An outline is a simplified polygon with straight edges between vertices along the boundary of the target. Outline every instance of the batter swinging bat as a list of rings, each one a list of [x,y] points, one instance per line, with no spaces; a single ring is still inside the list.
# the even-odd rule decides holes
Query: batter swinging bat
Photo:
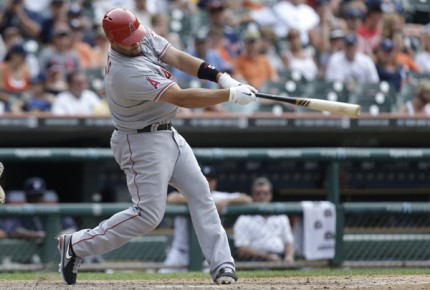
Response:
[[[322,111],[353,116],[359,116],[361,109],[360,105],[353,104],[340,102],[317,99],[306,98],[286,97],[288,96],[283,97],[269,94],[260,93],[256,93],[256,97],[267,99],[284,102],[308,108],[314,110]]]

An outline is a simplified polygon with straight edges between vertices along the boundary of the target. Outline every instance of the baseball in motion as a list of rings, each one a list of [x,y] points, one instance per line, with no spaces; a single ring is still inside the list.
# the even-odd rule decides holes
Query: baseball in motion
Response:
[[[2,205],[5,201],[5,195],[4,191],[1,186],[0,184],[0,202]],[[0,178],[2,174],[3,173],[4,167],[2,163],[0,161]]]

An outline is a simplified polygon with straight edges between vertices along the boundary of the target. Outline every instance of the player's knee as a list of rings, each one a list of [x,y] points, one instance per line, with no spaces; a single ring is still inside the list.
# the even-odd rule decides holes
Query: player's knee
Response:
[[[143,209],[141,213],[141,217],[147,224],[150,229],[151,230],[155,229],[161,222],[164,216],[165,209],[165,205],[158,205],[150,204],[152,205],[148,205],[144,208]]]

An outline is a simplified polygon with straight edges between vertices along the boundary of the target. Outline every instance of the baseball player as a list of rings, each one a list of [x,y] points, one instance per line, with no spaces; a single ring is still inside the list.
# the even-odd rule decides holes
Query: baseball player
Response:
[[[229,101],[241,104],[248,104],[256,100],[255,89],[247,85],[242,85],[236,80],[203,61],[172,47],[170,43],[146,27],[141,26],[135,15],[126,9],[116,8],[106,13],[102,23],[104,31],[111,44],[105,71],[105,88],[115,129],[112,135],[110,143],[115,159],[126,175],[133,206],[116,214],[93,229],[85,229],[71,234],[61,235],[58,239],[61,258],[60,269],[63,278],[67,284],[75,284],[80,264],[85,256],[103,254],[119,247],[134,237],[145,234],[157,227],[164,216],[168,183],[187,196],[191,217],[203,253],[209,264],[210,275],[216,284],[231,284],[237,281],[234,261],[231,254],[226,234],[222,226],[206,180],[202,173],[192,150],[185,140],[172,126],[171,121],[175,116],[179,106],[189,108],[198,108],[210,106]],[[181,89],[172,78],[171,73],[164,67],[165,63],[194,76],[219,83],[223,89]]]

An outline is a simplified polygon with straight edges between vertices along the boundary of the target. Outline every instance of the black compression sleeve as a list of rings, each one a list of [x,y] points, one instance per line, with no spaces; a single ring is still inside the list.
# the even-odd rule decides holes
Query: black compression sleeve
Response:
[[[205,62],[203,62],[200,66],[198,72],[197,71],[197,76],[199,79],[203,79],[215,82],[217,82],[217,77],[218,73],[220,73],[215,67]]]

